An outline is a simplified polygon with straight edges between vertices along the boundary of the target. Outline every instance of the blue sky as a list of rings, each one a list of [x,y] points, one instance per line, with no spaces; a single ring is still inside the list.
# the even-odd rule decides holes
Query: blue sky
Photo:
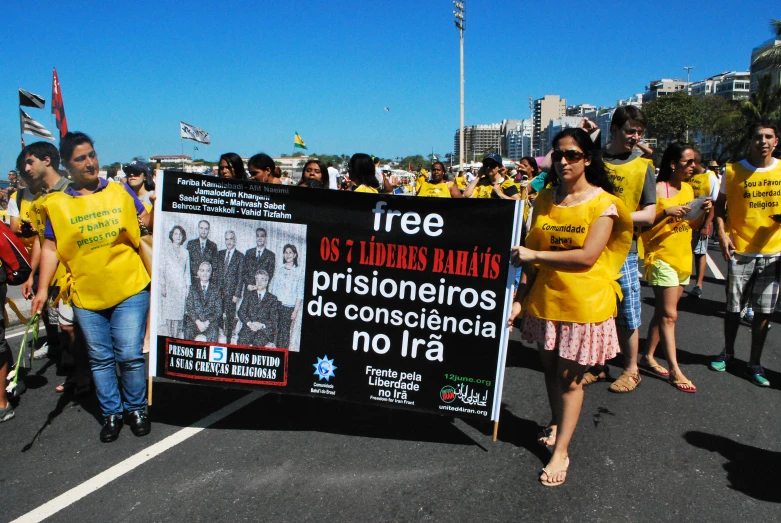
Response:
[[[141,156],[182,153],[177,124],[181,120],[211,132],[212,146],[201,146],[194,156],[213,159],[230,150],[245,157],[261,151],[274,155],[293,152],[293,133],[298,130],[312,152],[347,154],[363,152],[389,157],[452,151],[453,135],[459,124],[459,50],[451,0],[341,1],[157,1],[69,3],[34,1],[4,2],[0,24],[0,167],[7,173],[19,152],[18,87],[45,96],[46,110],[30,108],[27,112],[55,133],[50,111],[52,67],[57,67],[70,129],[84,131],[94,137],[102,165]],[[770,38],[769,19],[781,17],[779,9],[746,9],[745,2],[659,1],[655,3],[558,1],[554,12],[549,2],[467,0],[467,29],[465,37],[466,125],[529,117],[528,98],[560,93],[571,104],[613,105],[616,100],[642,91],[650,79],[685,76],[682,66],[693,65],[692,81],[727,70],[748,70],[751,49]],[[184,154],[193,154],[193,142],[186,141]],[[37,139],[25,134],[27,144]]]

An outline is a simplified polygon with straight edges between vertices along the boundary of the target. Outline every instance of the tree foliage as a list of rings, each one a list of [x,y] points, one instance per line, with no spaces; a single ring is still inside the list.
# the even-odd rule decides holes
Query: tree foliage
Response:
[[[650,136],[657,139],[660,146],[664,146],[675,141],[684,142],[688,132],[699,130],[703,124],[702,101],[701,97],[693,97],[684,92],[680,92],[668,96],[660,97],[648,103],[643,105],[643,111],[647,119],[647,131]]]
[[[399,163],[399,167],[405,170],[409,169],[410,163],[413,170],[417,170],[419,165],[428,170],[430,167],[430,162],[428,158],[418,154],[404,157]]]
[[[741,102],[728,100],[720,96],[707,96],[701,99],[703,114],[703,123],[700,131],[711,140],[712,149],[714,158],[722,165],[724,161],[741,156],[743,144],[746,132],[747,121],[741,110]]]

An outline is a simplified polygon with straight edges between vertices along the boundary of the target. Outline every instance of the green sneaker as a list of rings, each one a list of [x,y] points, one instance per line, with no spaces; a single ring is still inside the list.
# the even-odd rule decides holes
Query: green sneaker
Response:
[[[727,351],[723,351],[716,358],[715,360],[709,363],[708,367],[712,370],[718,372],[722,372],[726,371],[727,366],[731,363],[734,356],[725,352]]]
[[[747,366],[746,375],[752,383],[758,386],[763,387],[769,387],[770,383],[764,375],[763,369],[759,364],[754,366]]]

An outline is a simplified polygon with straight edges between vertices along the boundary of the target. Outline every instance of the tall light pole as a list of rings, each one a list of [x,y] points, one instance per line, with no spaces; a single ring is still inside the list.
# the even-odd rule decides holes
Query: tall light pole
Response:
[[[529,96],[530,119],[531,121],[530,145],[530,151],[529,156],[534,157],[534,146],[533,142],[534,138],[534,110],[533,97]]]
[[[690,86],[690,71],[695,68],[693,67],[695,66],[684,66],[683,69],[686,70],[687,74],[687,95],[691,95]],[[688,143],[689,134],[688,125],[687,125],[685,141]]]
[[[459,170],[463,170],[464,160],[464,149],[465,145],[464,128],[464,44],[465,18],[465,9],[464,4],[465,0],[457,0],[453,2],[456,9],[454,12],[455,20],[455,24],[459,31],[460,47],[460,125],[459,140],[460,163]]]
[[[682,68],[687,71],[687,84],[691,83],[690,82],[690,71],[696,67],[693,66],[686,66]],[[687,91],[688,89],[688,84],[687,86]]]

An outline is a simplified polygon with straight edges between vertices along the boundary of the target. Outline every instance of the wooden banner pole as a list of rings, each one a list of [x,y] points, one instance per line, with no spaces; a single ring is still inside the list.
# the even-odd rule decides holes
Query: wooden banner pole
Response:
[[[493,437],[493,442],[495,442],[497,441],[498,433],[499,422],[497,420],[494,424]]]

